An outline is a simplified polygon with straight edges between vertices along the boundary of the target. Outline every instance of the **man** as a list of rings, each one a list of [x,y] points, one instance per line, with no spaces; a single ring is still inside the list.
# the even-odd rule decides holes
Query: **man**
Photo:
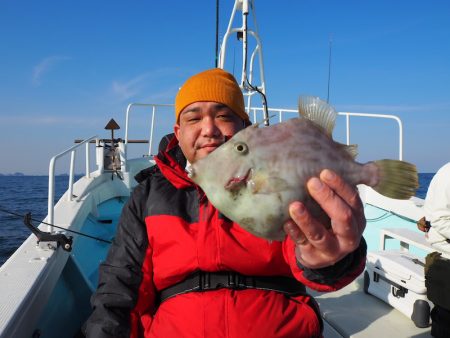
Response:
[[[431,312],[432,325],[431,330],[431,336],[438,337],[450,337],[450,289],[448,282],[450,271],[450,162],[442,166],[433,177],[428,188],[423,208],[425,216],[418,223],[419,229],[427,232],[426,239],[436,251],[427,255],[425,267],[425,280],[428,299],[433,302],[433,308]]]
[[[424,211],[426,220],[429,221],[430,227],[427,235],[427,239],[430,244],[443,254],[443,256],[450,259],[450,163],[447,163],[438,170],[431,181],[426,196],[424,206]]]
[[[365,225],[362,204],[355,189],[347,185],[335,174],[327,170],[308,181],[307,187],[311,195],[322,207],[332,220],[330,229],[311,216],[302,203],[296,201],[290,205],[291,219],[285,224],[286,238],[283,242],[272,242],[256,237],[229,220],[210,204],[201,189],[190,180],[185,171],[186,165],[206,156],[237,132],[250,124],[244,109],[243,96],[233,76],[220,69],[213,69],[198,74],[187,80],[177,95],[175,105],[176,122],[174,128],[175,136],[164,150],[155,158],[157,165],[153,167],[145,180],[135,189],[122,214],[115,239],[105,262],[101,265],[98,289],[92,300],[94,310],[86,325],[87,337],[131,336],[160,337],[321,337],[322,324],[315,301],[305,292],[304,285],[322,291],[333,291],[351,282],[364,268],[366,248],[362,235]]]

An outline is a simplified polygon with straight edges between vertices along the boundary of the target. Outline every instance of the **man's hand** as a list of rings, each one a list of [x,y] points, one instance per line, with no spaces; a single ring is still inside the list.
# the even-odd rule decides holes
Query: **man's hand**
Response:
[[[311,196],[328,215],[331,220],[331,229],[328,224],[323,224],[317,219],[313,217],[301,202],[294,202],[290,204],[289,211],[292,219],[284,225],[284,230],[296,244],[296,256],[299,262],[306,267],[315,269],[333,265],[344,257],[358,248],[366,223],[362,202],[356,189],[350,186],[332,171],[325,169],[320,174],[320,178],[314,177],[307,182],[307,189]]]

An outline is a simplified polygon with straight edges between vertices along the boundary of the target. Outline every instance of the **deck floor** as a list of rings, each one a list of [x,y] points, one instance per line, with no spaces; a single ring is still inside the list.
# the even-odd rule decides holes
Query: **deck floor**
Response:
[[[412,320],[386,303],[371,295],[366,294],[363,289],[364,280],[362,274],[357,280],[339,291],[328,293],[311,292],[316,298],[320,305],[323,317],[326,322],[325,333],[326,338],[342,337],[387,338],[393,337],[398,338],[407,337],[422,338],[431,337],[431,328],[417,328]],[[418,232],[415,222],[366,203],[365,208],[367,223],[364,235],[369,251],[380,251],[380,233],[382,228],[403,228]],[[392,239],[387,241],[386,250],[399,249],[400,245],[399,240]],[[411,252],[423,258],[426,252],[412,248]]]
[[[361,275],[355,282],[340,290],[335,292],[321,294],[317,292],[311,291],[320,305],[324,320],[332,327],[325,330],[325,338],[346,337],[377,338],[381,337],[386,338],[401,338],[405,337],[424,338],[432,337],[430,333],[431,329],[430,327],[423,329],[416,327],[410,319],[394,308],[373,296],[365,294],[363,290],[363,279]]]

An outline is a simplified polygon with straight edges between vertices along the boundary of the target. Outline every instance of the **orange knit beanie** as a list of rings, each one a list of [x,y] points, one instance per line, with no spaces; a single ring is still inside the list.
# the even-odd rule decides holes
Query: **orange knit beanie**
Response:
[[[247,122],[249,117],[245,110],[243,95],[233,75],[219,68],[213,68],[199,73],[189,78],[180,89],[175,100],[175,114],[177,123],[180,114],[183,109],[190,104],[196,102],[205,102],[210,101],[224,104],[234,111],[234,113]]]

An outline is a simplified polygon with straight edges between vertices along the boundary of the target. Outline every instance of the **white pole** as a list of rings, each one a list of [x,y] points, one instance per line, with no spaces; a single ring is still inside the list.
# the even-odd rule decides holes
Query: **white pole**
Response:
[[[90,169],[89,152],[89,143],[88,141],[85,145],[86,164],[86,178],[90,178]]]
[[[347,113],[346,115],[346,139],[347,145],[350,145],[350,117]]]
[[[73,192],[74,174],[75,153],[75,150],[72,150],[71,153],[70,167],[69,176],[69,184],[68,197],[68,201],[72,201]]]
[[[151,155],[152,153],[153,134],[154,130],[154,122],[155,118],[156,106],[153,106],[152,109],[151,129],[150,132],[149,147],[148,154]]]
[[[54,220],[54,177],[55,165],[56,157],[54,157],[50,160],[49,169],[49,180],[48,201],[48,222],[49,224],[53,224]],[[53,226],[49,225],[48,228],[48,232],[53,232]]]

